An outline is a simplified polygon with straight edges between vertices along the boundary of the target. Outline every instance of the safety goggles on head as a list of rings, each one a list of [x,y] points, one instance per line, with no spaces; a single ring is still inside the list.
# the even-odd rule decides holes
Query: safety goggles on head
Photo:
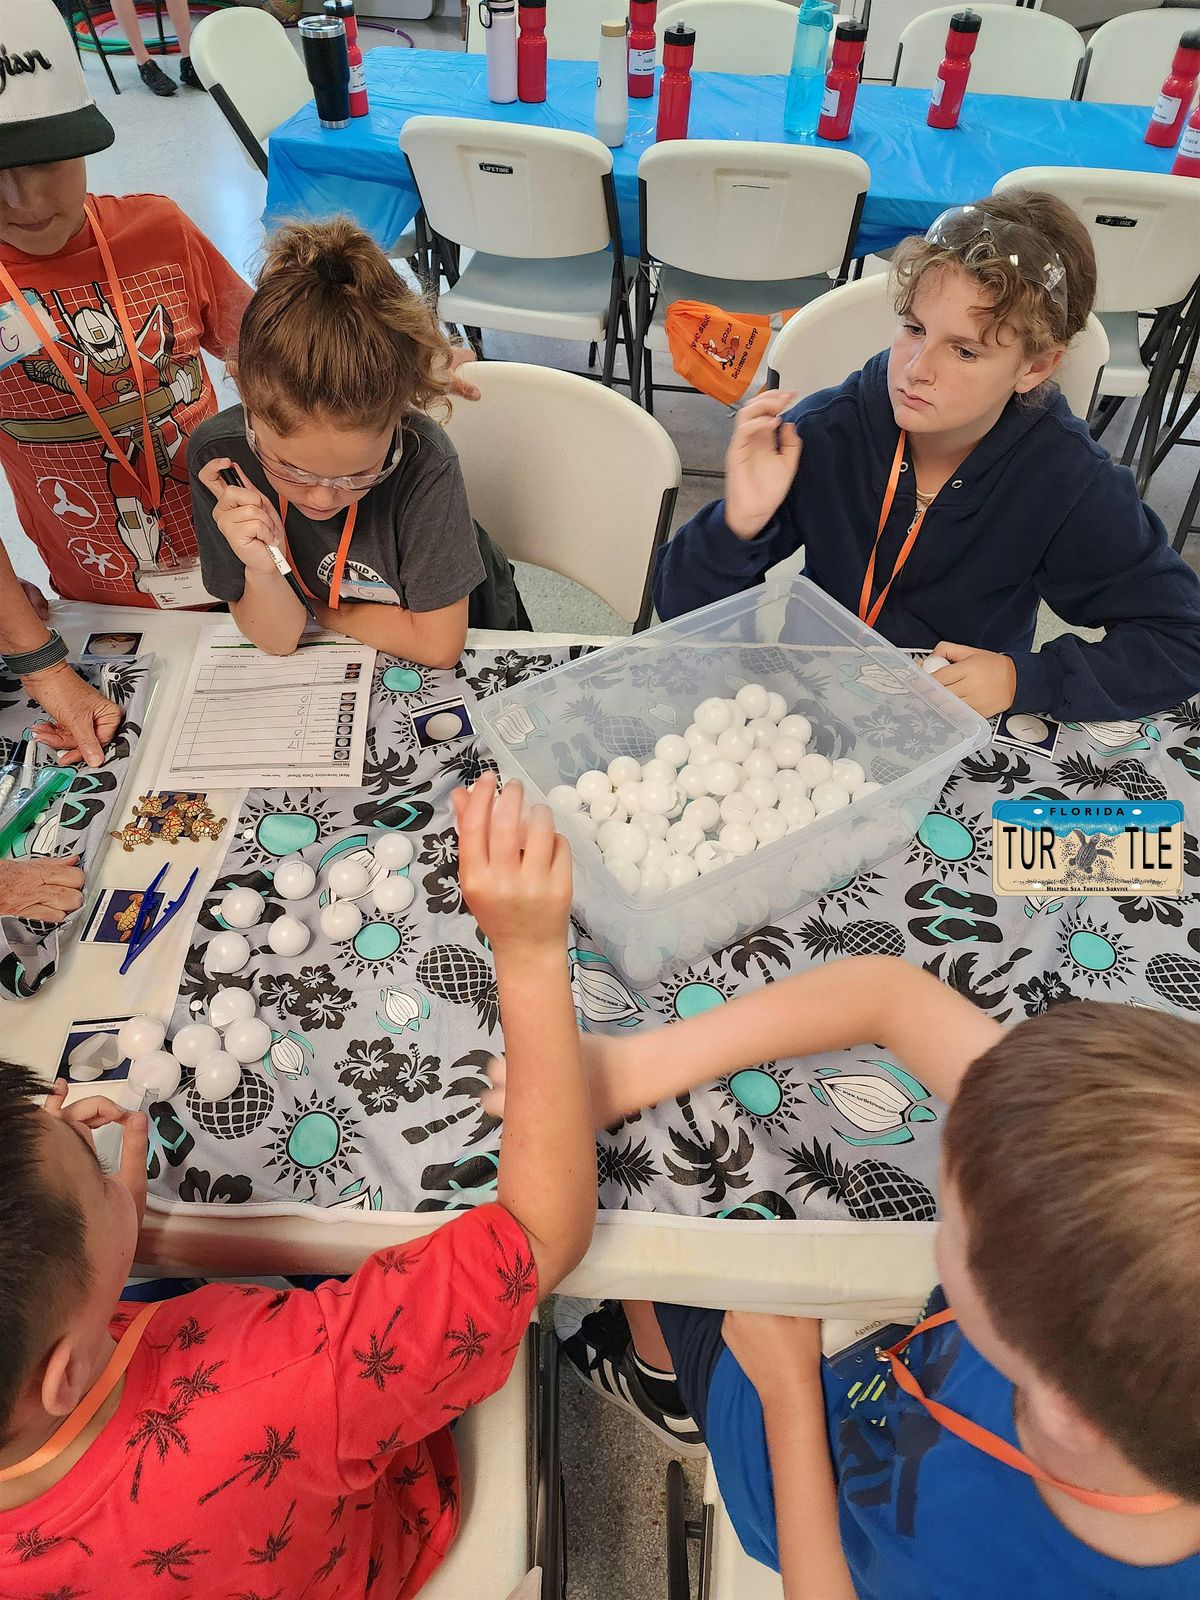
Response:
[[[934,222],[925,235],[926,241],[954,252],[969,269],[994,258],[1009,261],[1023,282],[1041,288],[1055,305],[1065,313],[1068,306],[1066,268],[1060,256],[1035,229],[995,216],[982,206],[965,205],[947,209]]]
[[[353,491],[369,490],[383,481],[396,469],[402,459],[404,448],[403,438],[399,428],[394,432],[391,452],[384,466],[377,471],[334,477],[323,477],[280,462],[260,449],[248,418],[244,428],[247,443],[258,460],[272,476],[282,481],[304,486]]]

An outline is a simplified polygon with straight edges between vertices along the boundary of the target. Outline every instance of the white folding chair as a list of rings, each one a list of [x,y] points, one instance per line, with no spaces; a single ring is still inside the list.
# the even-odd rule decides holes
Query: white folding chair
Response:
[[[459,455],[472,513],[508,557],[553,570],[588,588],[639,630],[651,616],[649,577],[654,557],[669,530],[680,479],[680,460],[664,428],[626,397],[575,374],[538,366],[486,361],[464,370],[481,391],[480,401],[456,404],[447,429]]]
[[[601,25],[606,22],[619,21],[628,17],[628,0],[553,0],[547,8],[545,27],[548,58],[555,60],[597,60]],[[469,13],[464,53],[482,54],[486,44],[486,31],[479,22],[475,5]]]
[[[1100,26],[1088,41],[1080,98],[1086,102],[1154,106],[1182,34],[1200,29],[1200,9],[1171,9],[1120,15]]]
[[[591,135],[503,122],[417,115],[406,123],[399,138],[433,236],[437,268],[450,286],[438,296],[439,316],[470,329],[486,328],[604,345],[603,383],[611,385],[618,329],[628,328],[624,262],[610,150]],[[467,262],[459,256],[464,249],[475,252]]]
[[[1097,438],[1125,398],[1138,398],[1139,404],[1122,458],[1124,465],[1137,465],[1139,492],[1144,492],[1155,460],[1160,428],[1173,376],[1185,381],[1179,369],[1195,330],[1180,312],[1200,276],[1200,184],[1166,175],[1103,169],[1036,167],[1011,172],[996,182],[994,193],[1031,188],[1053,193],[1073,209],[1090,232],[1099,271],[1096,310],[1109,339],[1110,354],[1101,385],[1102,400],[1091,429]],[[1148,339],[1140,339],[1139,314],[1156,314]]]
[[[806,396],[836,386],[878,352],[890,346],[898,323],[890,275],[880,273],[838,287],[792,316],[774,339],[768,353],[769,384]],[[1087,420],[1108,354],[1108,339],[1101,323],[1094,313],[1068,350],[1054,378],[1075,415]]]
[[[197,24],[192,37],[191,57],[201,80],[239,140],[249,161],[267,176],[268,164],[265,143],[270,134],[314,96],[302,63],[283,25],[264,10],[235,7],[210,13]]]
[[[655,25],[661,59],[662,38],[667,28],[682,22],[695,29],[696,39],[693,69],[699,71],[716,71],[734,74],[786,74],[790,68],[796,29],[796,9],[780,0],[679,0],[658,12]]]
[[[557,1341],[539,1341],[536,1324],[521,1346],[508,1381],[498,1393],[464,1413],[453,1432],[461,1476],[461,1519],[459,1531],[444,1561],[421,1590],[422,1600],[463,1600],[470,1596],[509,1596],[509,1600],[565,1600],[557,1428]],[[547,1367],[539,1386],[539,1348],[544,1343]]]
[[[1085,49],[1084,39],[1071,25],[1048,13],[1005,4],[979,4],[972,7],[983,19],[972,61],[969,90],[978,94],[1016,95],[1033,98],[1066,99],[1071,96]],[[943,56],[949,20],[961,7],[951,5],[925,13],[913,19],[901,32],[893,81],[900,87],[932,88]]]
[[[636,342],[631,375],[636,400],[644,377],[647,410],[653,411],[652,351],[667,351],[665,310],[676,300],[695,300],[732,312],[770,314],[804,305],[846,280],[870,175],[868,165],[853,153],[803,146],[739,141],[679,140],[653,146],[640,157],[638,168],[642,240],[637,281]]]
[[[666,1478],[667,1510],[667,1600],[785,1600],[780,1576],[744,1553],[722,1499],[710,1456],[706,1462],[700,1519],[689,1523],[685,1513],[685,1481],[679,1461],[669,1462]],[[693,1586],[689,1567],[688,1544],[695,1544],[697,1583]]]

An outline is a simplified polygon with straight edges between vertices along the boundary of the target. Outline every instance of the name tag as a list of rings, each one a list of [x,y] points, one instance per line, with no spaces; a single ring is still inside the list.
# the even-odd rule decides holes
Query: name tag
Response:
[[[159,609],[173,609],[208,606],[218,603],[204,588],[200,564],[196,562],[185,566],[159,571],[140,569],[135,573],[135,584],[139,591],[149,596]]]
[[[37,353],[43,346],[44,341],[35,331],[17,304],[11,301],[0,306],[0,370]],[[23,297],[31,306],[38,307],[38,298],[32,290],[26,290]],[[43,313],[43,320],[49,319]],[[57,329],[53,335],[58,338]]]
[[[340,598],[345,601],[374,603],[397,606],[401,604],[400,598],[392,587],[384,583],[373,583],[368,581],[345,579],[340,588]]]

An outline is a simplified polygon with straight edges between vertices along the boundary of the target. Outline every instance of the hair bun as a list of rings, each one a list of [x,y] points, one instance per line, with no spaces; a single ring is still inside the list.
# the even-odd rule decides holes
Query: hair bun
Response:
[[[353,268],[345,259],[331,256],[319,256],[315,263],[315,268],[319,276],[328,283],[338,285],[353,285],[355,280]]]

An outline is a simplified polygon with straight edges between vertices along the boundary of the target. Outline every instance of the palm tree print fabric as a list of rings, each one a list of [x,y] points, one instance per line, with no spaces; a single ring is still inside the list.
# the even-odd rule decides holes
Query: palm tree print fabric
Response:
[[[9,1600],[145,1600],[188,1595],[264,1600],[340,1600],[347,1596],[411,1597],[434,1571],[458,1528],[460,1498],[457,1459],[447,1424],[505,1383],[537,1299],[528,1241],[509,1213],[489,1205],[452,1221],[423,1240],[378,1252],[344,1283],[326,1283],[314,1292],[216,1284],[161,1304],[133,1358],[115,1416],[86,1454],[84,1494],[73,1472],[29,1505],[0,1513],[0,1592]],[[111,1330],[119,1338],[128,1318],[120,1309]]]
[[[55,800],[13,846],[11,857],[21,859],[79,854],[85,873],[90,862],[98,860],[108,842],[105,835],[121,821],[115,814],[140,739],[151,683],[152,657],[103,663],[86,661],[75,665],[80,675],[125,709],[120,730],[108,748],[103,766],[93,771],[81,765],[69,790]],[[15,917],[0,917],[0,996],[15,1000],[29,998],[44,988],[56,971],[61,957],[80,924],[84,907],[57,926]],[[46,717],[39,705],[27,695],[18,680],[0,672],[0,767],[22,758],[22,731]]]
[[[152,1178],[157,1195],[196,1202],[298,1202],[410,1213],[471,1207],[493,1193],[500,1130],[477,1106],[486,1062],[502,1045],[491,955],[460,897],[450,791],[487,767],[490,755],[476,740],[418,750],[410,711],[453,694],[482,697],[565,660],[568,652],[468,652],[454,675],[379,660],[363,790],[252,792],[232,833],[225,869],[202,908],[173,1024],[195,1019],[218,982],[203,973],[203,947],[219,926],[215,906],[227,886],[246,883],[268,895],[268,920],[286,909],[271,887],[277,859],[298,850],[320,872],[337,857],[366,851],[382,829],[402,829],[413,839],[415,900],[403,916],[377,917],[364,896],[365,925],[351,944],[332,945],[318,933],[300,958],[272,956],[261,928],[250,931],[256,954],[233,982],[252,989],[275,1034],[270,1053],[227,1102],[198,1101],[187,1074],[173,1102],[154,1107]],[[1006,1024],[1074,998],[1100,998],[1200,1015],[1200,700],[1145,722],[1061,728],[1054,754],[994,743],[957,769],[911,845],[776,924],[637,991],[574,924],[566,955],[581,1029],[621,1035],[698,1015],[764,984],[844,955],[885,952],[922,965]],[[832,1056],[763,1062],[634,1118],[599,1138],[601,1208],[712,1220],[932,1220],[942,1107],[904,1065],[869,1045]],[[1179,797],[1188,808],[1185,895],[1173,900],[1099,895],[1044,900],[992,896],[990,811],[995,800],[1036,795],[1074,799]],[[828,754],[855,754],[878,782],[888,782],[890,753],[922,736],[913,714],[877,696],[824,732]],[[555,751],[564,773],[607,764],[631,735],[598,707],[585,732]],[[558,742],[561,730],[533,728],[528,735]],[[312,902],[300,914],[315,927]]]

